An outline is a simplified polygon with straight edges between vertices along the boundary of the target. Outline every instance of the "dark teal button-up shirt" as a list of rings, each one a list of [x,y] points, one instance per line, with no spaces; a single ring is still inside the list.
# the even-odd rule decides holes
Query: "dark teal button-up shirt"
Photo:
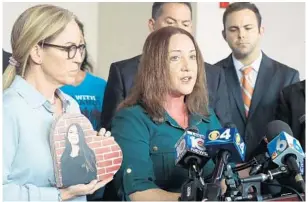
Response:
[[[158,188],[173,192],[180,192],[181,186],[188,178],[188,170],[175,166],[175,161],[176,155],[174,146],[179,139],[184,133],[184,129],[171,117],[166,112],[165,121],[162,123],[157,123],[152,120],[140,105],[131,107],[120,110],[115,116],[112,122],[111,132],[115,139],[122,149],[123,155],[123,160],[122,165],[115,177],[115,183],[118,194],[123,200],[130,200],[128,196],[137,191],[142,191],[154,188]],[[195,115],[189,115],[189,127],[194,126],[198,128],[200,134],[205,134],[207,130],[220,128],[221,126],[213,110],[210,110],[210,116],[206,117]],[[211,159],[204,167],[203,175],[205,176],[211,173],[214,168],[214,164]]]

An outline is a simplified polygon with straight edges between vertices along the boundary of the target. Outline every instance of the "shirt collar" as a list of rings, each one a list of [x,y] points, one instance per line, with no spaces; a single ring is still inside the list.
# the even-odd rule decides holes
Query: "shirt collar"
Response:
[[[193,114],[189,115],[189,127],[198,125],[201,121],[207,122],[211,122],[210,121],[209,117],[204,116],[202,115],[196,114]],[[181,128],[177,122],[166,112],[165,111],[165,115],[164,122],[168,122],[171,125],[175,127],[177,127]]]
[[[44,105],[49,111],[53,111],[51,108],[51,104],[35,87],[30,84],[20,76],[16,75],[14,80],[10,87],[14,88],[19,95],[24,98],[27,103],[33,108],[38,108]],[[67,100],[62,92],[58,89],[57,88],[55,94],[59,97],[63,104],[63,108],[66,109],[66,108],[69,104],[69,100]]]
[[[246,66],[251,66],[254,70],[254,71],[258,72],[259,70],[262,59],[262,52],[260,51],[259,57],[252,63],[249,65]],[[237,71],[241,71],[241,70],[244,66],[241,62],[234,57],[234,54],[232,54],[233,63],[235,68]]]

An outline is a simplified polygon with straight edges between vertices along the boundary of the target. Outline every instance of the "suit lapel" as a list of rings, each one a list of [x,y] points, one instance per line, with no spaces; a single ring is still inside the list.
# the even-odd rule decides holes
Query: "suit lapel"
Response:
[[[271,59],[269,58],[262,52],[262,59],[257,77],[257,78],[253,94],[252,99],[251,105],[249,110],[248,119],[252,116],[261,100],[262,96],[267,93],[269,87],[275,72],[275,69],[273,68]]]
[[[225,75],[229,91],[233,92],[232,93],[232,95],[236,103],[238,109],[241,115],[244,122],[246,122],[246,118],[245,114],[244,105],[241,92],[241,89],[238,77],[233,63],[232,57],[231,55],[227,58],[226,63],[224,66],[225,70]]]

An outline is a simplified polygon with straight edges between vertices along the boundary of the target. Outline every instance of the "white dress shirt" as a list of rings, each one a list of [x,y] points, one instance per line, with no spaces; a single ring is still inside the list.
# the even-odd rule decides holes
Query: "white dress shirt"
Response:
[[[239,82],[242,88],[242,83],[241,81],[243,74],[241,70],[244,67],[250,66],[254,69],[253,70],[248,76],[248,80],[249,78],[250,82],[253,86],[254,89],[258,73],[260,66],[260,64],[262,60],[262,53],[261,50],[259,56],[252,64],[244,66],[240,61],[235,58],[233,54],[232,55],[233,62],[239,81]]]

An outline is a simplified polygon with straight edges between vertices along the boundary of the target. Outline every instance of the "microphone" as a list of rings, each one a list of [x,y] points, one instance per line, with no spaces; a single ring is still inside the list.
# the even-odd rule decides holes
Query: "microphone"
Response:
[[[281,131],[276,128],[271,125],[273,124],[269,124],[268,123],[266,132],[265,134],[259,143],[257,148],[255,150],[252,160],[251,159],[252,165],[249,174],[250,175],[254,175],[260,172],[264,167],[268,167],[271,159],[268,153],[267,147],[268,143],[267,134],[279,134]],[[284,129],[287,131],[284,131],[290,133],[291,131],[290,127],[289,129]]]
[[[252,167],[250,171],[250,175],[254,175],[258,173],[262,170],[262,172],[268,172],[270,168],[275,168],[278,166],[272,162],[268,152],[267,146],[268,144],[268,140],[267,138],[268,134],[275,134],[275,136],[281,132],[281,128],[278,128],[270,122],[267,126],[266,128],[266,132],[259,145],[256,150],[257,153],[260,153],[261,150],[263,153],[258,155],[252,159],[255,159],[257,163],[253,166]],[[268,192],[275,196],[278,196],[281,192],[282,191],[281,187],[277,186],[273,186],[266,185],[262,187],[263,192]],[[288,133],[292,133],[290,127],[286,127],[285,126],[284,131]],[[278,185],[280,183],[276,180],[278,179],[272,179],[271,182]]]
[[[221,180],[222,174],[225,168],[229,161],[235,162],[235,163],[244,161],[245,155],[246,147],[234,124],[228,123],[225,125],[231,128],[225,128],[214,130],[209,130],[206,135],[205,140],[205,145],[207,149],[208,154],[212,157],[216,157],[216,165],[214,170],[214,174],[212,176],[213,182],[216,182],[217,180]]]
[[[201,169],[209,159],[208,155],[204,146],[204,139],[205,139],[204,135],[198,134],[198,129],[196,127],[188,128],[177,142],[175,145],[176,152],[176,156],[175,165],[188,169],[189,178],[182,186],[181,191],[181,195],[179,200],[184,201],[201,201],[202,199],[205,184],[203,179],[201,176]]]
[[[209,155],[209,156],[213,157],[217,156],[218,153],[222,151],[228,151],[230,154],[230,158],[229,160],[235,163],[239,163],[243,162],[245,158],[246,146],[236,127],[232,127],[230,128],[225,128],[214,130],[209,130],[206,135],[205,140],[205,146]]]
[[[215,166],[210,183],[207,184],[206,198],[209,200],[214,201],[219,199],[221,194],[220,182],[222,178],[223,173],[230,159],[234,162],[241,162],[245,160],[245,155],[246,147],[234,124],[229,123],[225,125],[230,127],[214,130],[209,130],[206,135],[205,140],[205,146],[207,149],[208,154],[212,157],[216,157]]]
[[[175,145],[176,153],[176,158],[175,163],[176,165],[184,168],[189,169],[192,164],[195,164],[198,168],[202,168],[205,164],[210,158],[208,158],[208,154],[204,145],[204,139],[205,139],[204,135],[198,134],[198,129],[196,128],[188,128],[177,142]]]
[[[299,186],[302,192],[305,192],[305,183],[302,176],[300,171],[299,164],[303,162],[305,155],[301,146],[298,140],[293,137],[293,134],[289,126],[285,123],[279,120],[275,120],[268,124],[269,132],[267,135],[267,139],[271,142],[268,143],[268,148],[269,154],[273,162],[279,166],[283,165],[287,165],[291,175],[294,176],[295,181]],[[278,134],[277,131],[281,131]],[[288,131],[289,133],[285,132]]]

